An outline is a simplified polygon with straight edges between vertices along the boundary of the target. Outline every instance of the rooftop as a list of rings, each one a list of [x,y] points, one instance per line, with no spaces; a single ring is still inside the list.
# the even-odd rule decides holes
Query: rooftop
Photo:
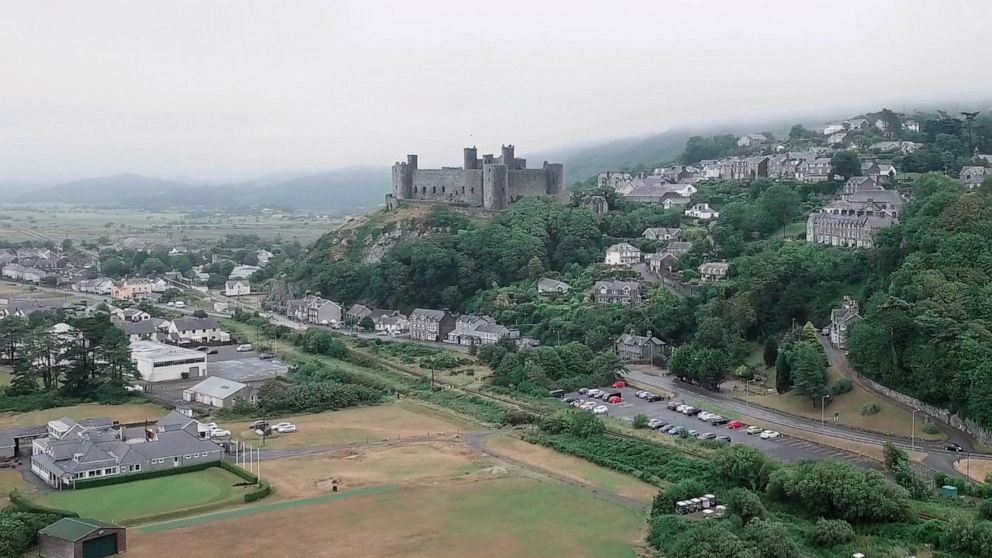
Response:
[[[132,357],[137,359],[141,359],[154,361],[169,360],[190,359],[198,357],[206,361],[206,355],[202,352],[171,345],[164,344],[151,341],[142,341],[134,341],[130,344]]]
[[[65,517],[55,522],[40,530],[38,534],[49,536],[68,541],[76,542],[86,537],[95,532],[105,529],[119,529],[119,526],[93,519]]]
[[[218,399],[224,399],[250,386],[240,382],[223,378],[222,377],[212,376],[187,389],[189,391],[199,393]]]

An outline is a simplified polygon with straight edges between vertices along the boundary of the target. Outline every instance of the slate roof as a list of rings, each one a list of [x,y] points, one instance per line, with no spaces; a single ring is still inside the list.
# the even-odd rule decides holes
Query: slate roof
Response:
[[[442,319],[445,315],[445,311],[439,310],[416,308],[410,315],[411,320],[419,319],[420,320],[430,320],[437,321]]]
[[[203,394],[218,399],[225,399],[234,395],[244,389],[249,388],[247,384],[214,376],[211,376],[191,387],[186,390],[192,392]]]
[[[104,529],[122,529],[119,526],[93,519],[65,517],[45,527],[39,531],[39,534],[52,537],[71,542],[77,542],[89,536],[94,533]]]
[[[173,321],[173,325],[180,331],[186,331],[206,329],[215,329],[219,327],[219,322],[215,317],[207,316],[209,317],[201,318],[189,317],[179,318]]]

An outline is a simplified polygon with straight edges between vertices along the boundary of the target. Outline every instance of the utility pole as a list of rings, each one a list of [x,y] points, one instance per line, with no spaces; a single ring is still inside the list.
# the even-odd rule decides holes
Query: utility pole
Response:
[[[911,418],[912,420],[912,445],[911,447],[915,449],[915,414],[920,411],[917,409],[913,409]]]

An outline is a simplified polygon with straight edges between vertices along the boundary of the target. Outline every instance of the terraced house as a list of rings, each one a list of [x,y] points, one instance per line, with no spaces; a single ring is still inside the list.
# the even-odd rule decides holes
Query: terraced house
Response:
[[[110,476],[126,475],[193,465],[221,460],[224,449],[208,439],[209,428],[197,421],[174,410],[152,426],[120,427],[109,424],[85,426],[68,417],[50,421],[47,426],[47,435],[32,441],[31,471],[49,485],[60,488],[71,488],[79,481]]]

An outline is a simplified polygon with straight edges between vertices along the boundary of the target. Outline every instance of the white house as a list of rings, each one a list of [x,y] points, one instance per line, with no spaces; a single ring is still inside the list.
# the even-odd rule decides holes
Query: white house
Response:
[[[257,402],[257,389],[243,383],[215,376],[211,376],[183,391],[183,400],[221,408],[230,407],[239,399],[252,403]]]
[[[179,344],[196,343],[225,342],[230,340],[230,335],[226,332],[220,330],[218,322],[216,318],[208,316],[204,318],[188,317],[179,318],[171,322],[168,332],[170,340]]]
[[[537,290],[538,294],[562,294],[567,293],[570,287],[567,283],[557,280],[549,278],[544,278],[537,282]]]
[[[202,377],[207,375],[206,353],[151,341],[142,340],[131,342],[131,356],[143,381],[154,382]]]
[[[838,122],[830,122],[825,125],[823,129],[823,134],[829,136],[846,130],[845,124]]]
[[[247,295],[251,292],[249,280],[238,279],[236,280],[229,280],[225,282],[224,295],[227,296],[238,296]]]
[[[273,257],[274,256],[272,252],[263,249],[256,251],[256,258],[259,266],[264,267],[268,264]]]
[[[162,278],[156,278],[152,283],[151,288],[152,292],[161,293],[166,291],[170,287],[169,283]]]
[[[702,220],[711,220],[719,217],[719,212],[713,210],[707,203],[700,203],[702,204],[697,204],[685,211],[685,215],[691,217]]]
[[[394,313],[377,315],[373,312],[372,319],[375,325],[375,332],[382,333],[390,335],[398,335],[409,330],[409,322],[405,315],[396,312]]]
[[[234,267],[229,276],[230,280],[239,279],[248,279],[255,273],[261,270],[261,268],[257,266],[247,265],[240,265],[235,267]]]
[[[610,265],[622,265],[627,266],[639,263],[641,259],[641,251],[637,248],[627,243],[619,243],[609,247],[606,251],[605,260],[605,264]]]
[[[711,262],[709,263],[704,263],[699,266],[699,271],[703,281],[714,281],[722,279],[726,277],[729,270],[729,264],[722,262]]]

